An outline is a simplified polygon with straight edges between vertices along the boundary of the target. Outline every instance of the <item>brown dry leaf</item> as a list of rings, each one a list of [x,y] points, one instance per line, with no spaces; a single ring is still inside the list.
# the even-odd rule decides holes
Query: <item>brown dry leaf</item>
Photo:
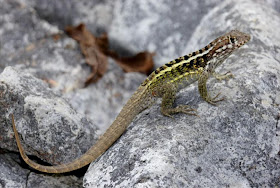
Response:
[[[97,39],[97,43],[99,47],[103,52],[105,54],[111,57],[116,60],[116,61],[122,69],[126,72],[140,72],[145,74],[149,74],[152,70],[154,65],[153,58],[152,58],[155,54],[156,53],[152,53],[145,51],[146,52],[141,52],[133,56],[129,57],[121,57],[115,52],[111,50],[109,50],[109,45],[108,38],[107,34],[103,34],[100,38]]]
[[[103,34],[100,38],[97,39],[97,43],[102,51],[103,51],[103,53],[111,57],[116,60],[116,61],[122,69],[126,72],[140,72],[145,74],[149,74],[152,70],[154,65],[153,58],[152,58],[155,54],[156,53],[151,53],[146,51],[142,52],[130,57],[120,57],[115,51],[109,50],[109,45],[108,38],[107,34]]]
[[[97,45],[98,45],[100,49],[104,54],[108,55],[109,48],[109,44],[108,35],[105,33],[100,36],[101,37],[96,38]]]
[[[146,52],[141,52],[131,57],[121,57],[114,55],[112,56],[124,71],[129,72],[138,72],[146,74],[152,73],[151,72],[154,66],[153,57],[155,54],[156,53],[152,53],[145,51]]]
[[[148,74],[152,71],[154,64],[153,59],[154,53],[144,52],[139,53],[134,56],[130,57],[121,57],[115,52],[109,49],[109,42],[107,34],[104,34],[98,38],[91,34],[86,28],[84,24],[81,24],[76,27],[68,26],[65,31],[74,39],[79,42],[81,50],[86,59],[86,63],[92,67],[92,72],[86,81],[86,85],[91,84],[89,83],[95,82],[103,76],[107,69],[108,60],[107,62],[107,56],[109,56],[116,60],[116,61],[123,70],[127,72],[139,72],[143,73]]]
[[[107,69],[107,65],[108,63],[107,58],[97,44],[97,40],[86,28],[84,24],[81,24],[76,27],[68,26],[66,29],[66,31],[71,37],[79,42],[80,46],[82,52],[85,57],[85,60],[88,65],[92,67],[92,71],[90,75],[88,77],[85,84],[87,85],[93,82],[95,82],[103,76]]]

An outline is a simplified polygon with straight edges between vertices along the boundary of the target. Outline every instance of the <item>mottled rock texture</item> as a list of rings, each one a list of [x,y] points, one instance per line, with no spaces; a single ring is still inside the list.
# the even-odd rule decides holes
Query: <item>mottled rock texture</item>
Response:
[[[0,0],[0,149],[0,187],[194,187],[271,187],[280,186],[280,123],[279,119],[280,89],[280,41],[279,30],[280,26],[279,1],[275,0],[228,0],[194,1],[186,0],[170,1],[166,0],[154,1],[118,0],[114,1],[32,0]],[[100,158],[92,163],[84,177],[78,172],[53,176],[39,173],[29,168],[20,160],[12,129],[10,114],[14,112],[18,130],[27,153],[51,164],[59,164],[71,161],[85,152],[106,129],[114,119],[124,104],[145,77],[138,73],[125,73],[109,58],[109,70],[99,82],[84,88],[84,83],[91,69],[86,65],[78,44],[63,32],[66,25],[76,25],[82,22],[95,34],[99,35],[106,31],[109,37],[111,48],[123,55],[131,55],[145,50],[156,52],[155,63],[159,66],[175,58],[199,49],[220,35],[235,28],[251,34],[251,41],[231,56],[216,72],[224,73],[230,70],[235,76],[232,80],[219,82],[213,79],[209,80],[208,87],[212,95],[220,92],[228,99],[213,107],[200,98],[195,84],[179,93],[175,104],[188,104],[198,109],[199,117],[178,114],[172,119],[161,115],[159,102],[137,116],[123,136]],[[59,33],[60,39],[54,36]]]

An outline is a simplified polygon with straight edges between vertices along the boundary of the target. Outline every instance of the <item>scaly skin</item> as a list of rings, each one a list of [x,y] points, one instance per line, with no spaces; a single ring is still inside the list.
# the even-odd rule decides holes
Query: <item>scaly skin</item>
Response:
[[[233,76],[230,72],[221,75],[216,73],[215,70],[231,53],[246,43],[250,40],[250,35],[234,30],[216,39],[202,49],[185,56],[180,57],[158,68],[142,83],[123,108],[113,123],[93,146],[83,155],[72,162],[55,166],[47,166],[41,165],[30,160],[25,153],[21,144],[12,114],[12,122],[16,140],[20,153],[23,159],[28,165],[37,170],[48,173],[62,173],[72,171],[80,168],[88,164],[96,159],[104,153],[123,133],[132,121],[136,115],[152,105],[157,98],[162,98],[161,109],[161,113],[172,118],[172,114],[181,113],[192,115],[196,115],[193,109],[186,105],[179,105],[175,107],[173,105],[176,93],[181,89],[198,80],[198,87],[200,95],[207,102],[214,105],[219,101],[223,100],[223,98],[218,99],[219,94],[214,97],[210,96],[207,91],[206,83],[209,77],[213,75],[218,79],[227,79]]]

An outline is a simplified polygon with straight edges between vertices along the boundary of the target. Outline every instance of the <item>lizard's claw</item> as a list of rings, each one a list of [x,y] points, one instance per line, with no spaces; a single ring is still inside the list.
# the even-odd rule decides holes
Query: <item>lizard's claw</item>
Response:
[[[197,112],[197,110],[195,109],[190,108],[188,105],[178,105],[178,106],[174,108],[166,109],[162,110],[162,114],[169,117],[173,118],[174,117],[170,114],[183,113],[188,115],[192,115],[199,116],[195,113],[191,113],[193,112]]]
[[[214,105],[218,105],[216,103],[220,101],[226,100],[225,99],[225,97],[223,97],[219,99],[217,99],[218,97],[221,93],[220,91],[216,96],[212,98],[210,97],[208,97],[206,101],[211,104]]]

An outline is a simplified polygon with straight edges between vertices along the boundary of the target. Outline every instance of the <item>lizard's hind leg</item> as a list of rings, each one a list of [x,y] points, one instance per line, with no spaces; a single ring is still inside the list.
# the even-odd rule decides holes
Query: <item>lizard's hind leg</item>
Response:
[[[184,113],[188,115],[197,115],[197,114],[193,112],[197,110],[191,108],[187,105],[179,105],[175,107],[173,105],[176,97],[177,89],[176,87],[170,84],[169,84],[165,86],[165,89],[162,96],[161,109],[161,113],[166,116],[171,117],[172,117],[172,114],[180,113]]]

